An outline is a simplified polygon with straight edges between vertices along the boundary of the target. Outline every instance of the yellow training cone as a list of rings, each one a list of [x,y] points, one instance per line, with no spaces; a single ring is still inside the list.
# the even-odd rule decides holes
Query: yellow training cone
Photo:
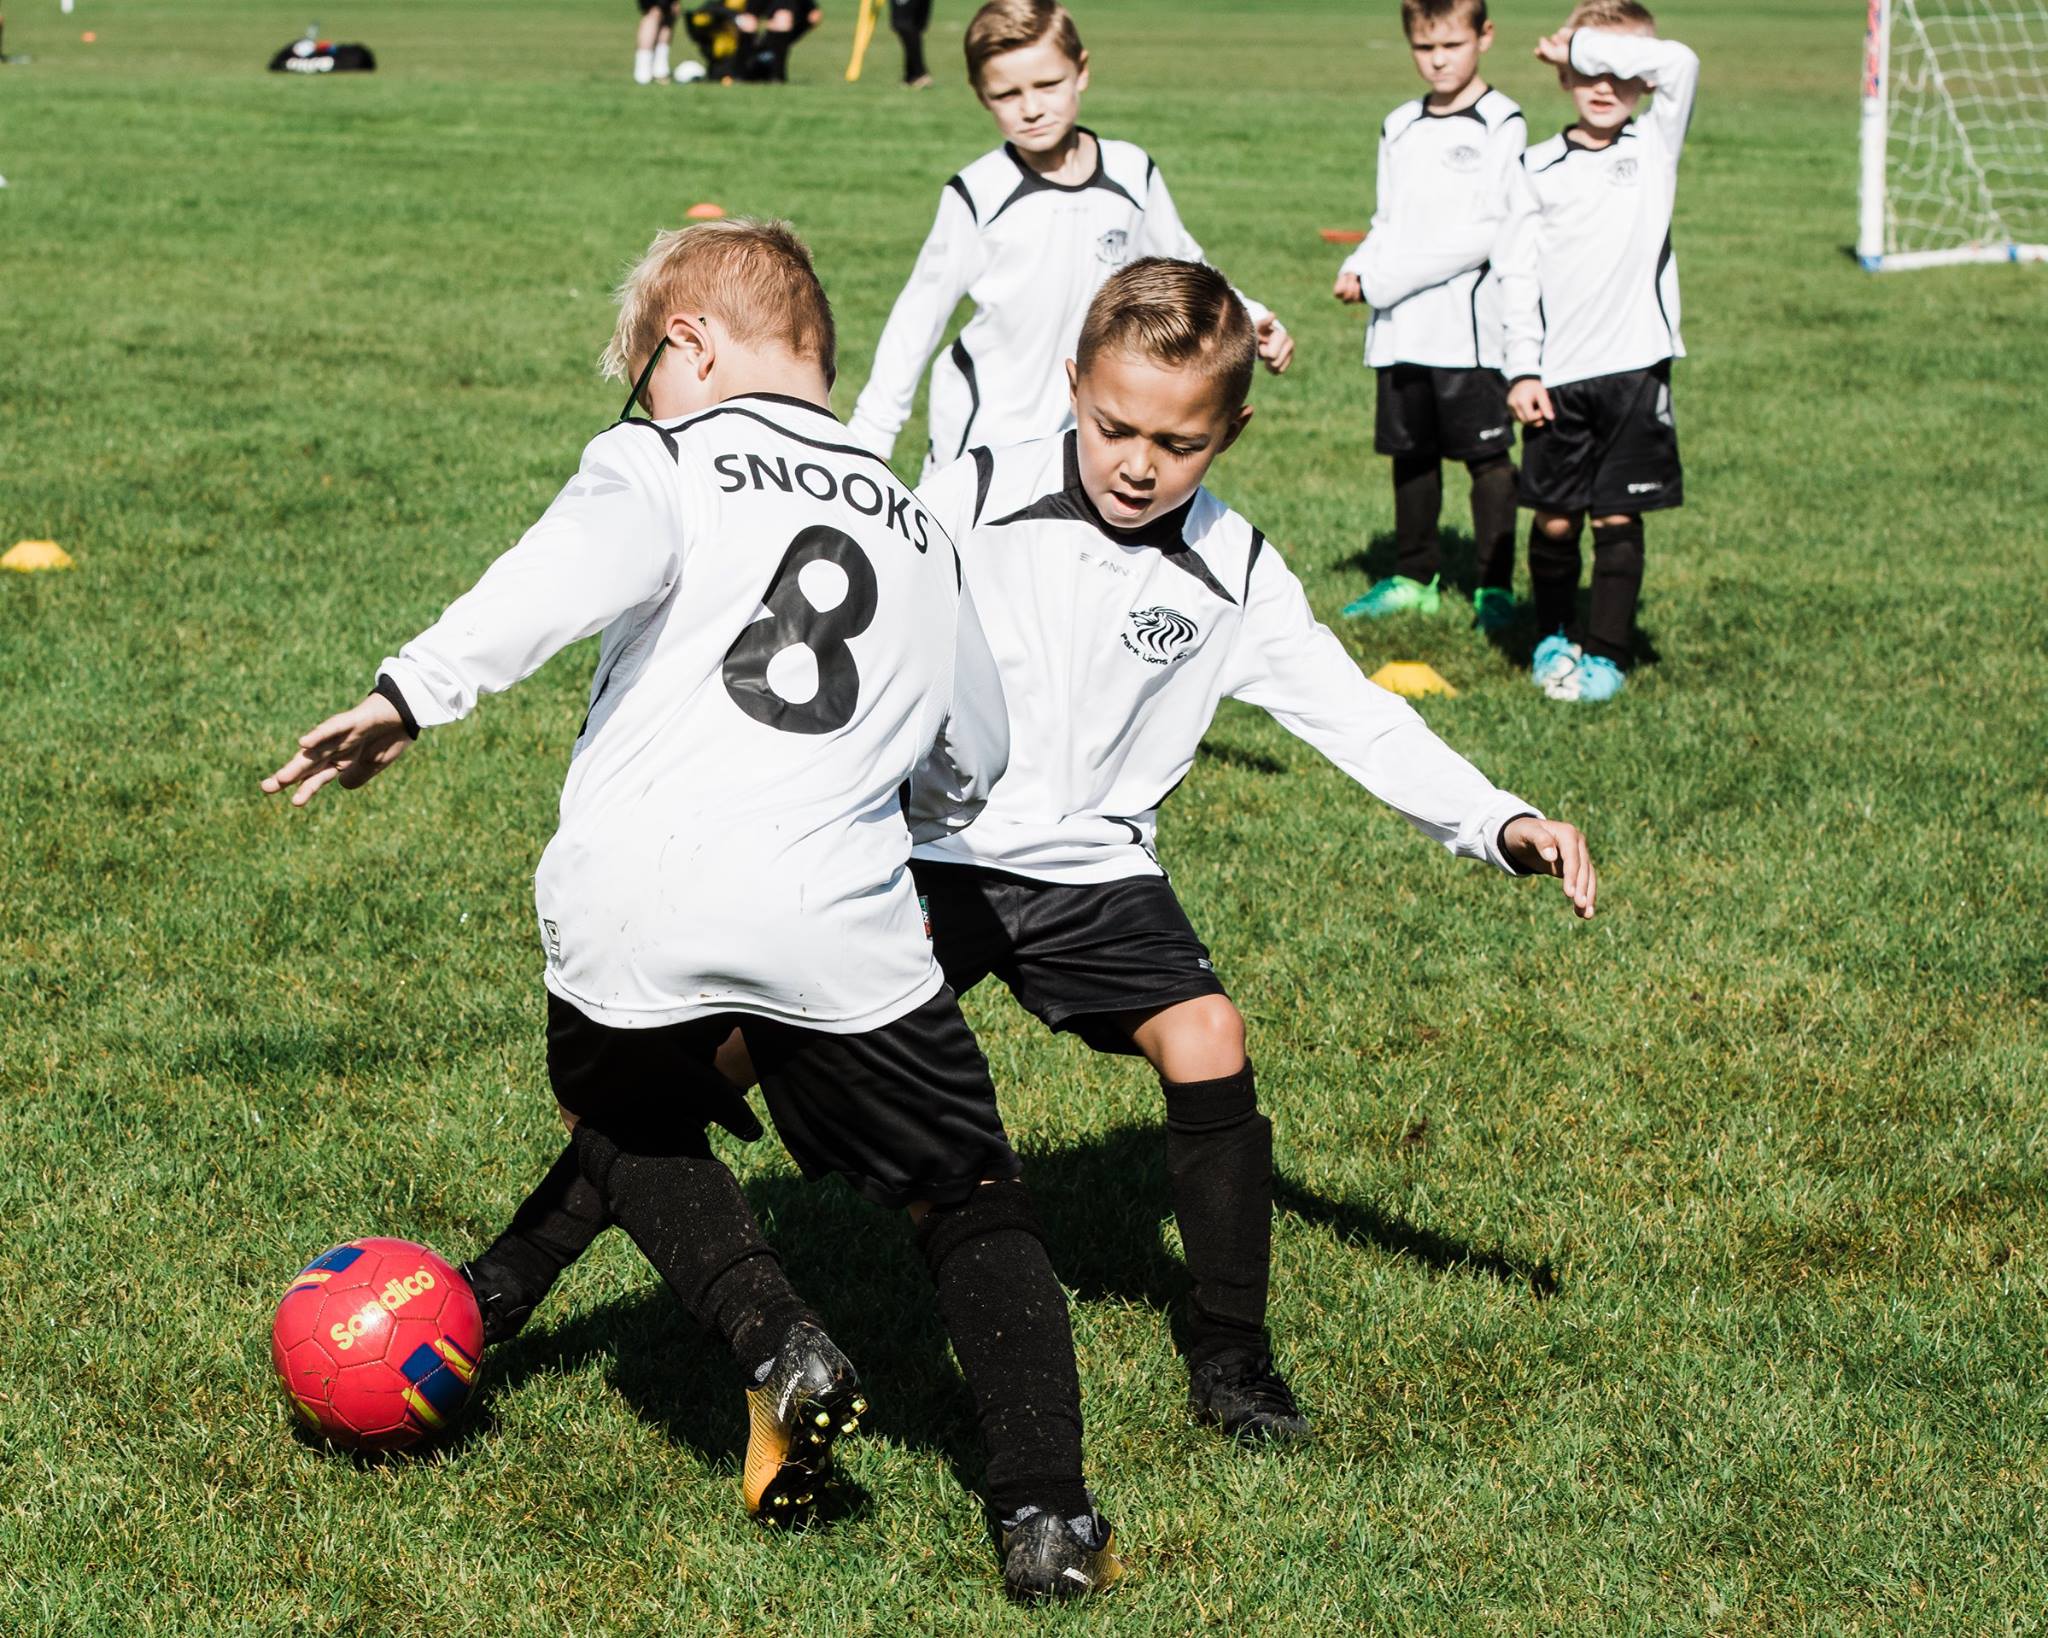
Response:
[[[74,565],[73,558],[54,542],[46,540],[21,540],[0,556],[0,568],[22,572],[71,569]]]
[[[1375,684],[1409,698],[1438,694],[1454,697],[1458,691],[1429,664],[1421,662],[1388,662],[1370,677]]]

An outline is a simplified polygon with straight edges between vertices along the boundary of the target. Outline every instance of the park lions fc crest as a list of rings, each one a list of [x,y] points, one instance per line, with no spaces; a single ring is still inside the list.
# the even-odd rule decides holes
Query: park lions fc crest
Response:
[[[1146,663],[1159,666],[1169,665],[1199,637],[1199,628],[1189,616],[1169,608],[1156,606],[1149,608],[1132,610],[1129,615],[1130,629],[1120,636],[1124,647]]]
[[[1099,238],[1097,250],[1099,261],[1111,266],[1121,266],[1125,260],[1129,239],[1127,230],[1118,228],[1105,231]]]

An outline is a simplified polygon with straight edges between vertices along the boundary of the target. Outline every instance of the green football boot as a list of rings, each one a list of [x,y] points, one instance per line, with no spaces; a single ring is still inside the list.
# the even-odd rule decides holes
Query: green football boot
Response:
[[[1507,629],[1514,621],[1518,606],[1512,591],[1505,588],[1485,586],[1476,589],[1473,598],[1474,626],[1485,634],[1496,634]]]
[[[1425,583],[1397,574],[1375,584],[1368,592],[1345,607],[1342,612],[1345,616],[1377,619],[1403,613],[1436,614],[1440,607],[1439,575]]]

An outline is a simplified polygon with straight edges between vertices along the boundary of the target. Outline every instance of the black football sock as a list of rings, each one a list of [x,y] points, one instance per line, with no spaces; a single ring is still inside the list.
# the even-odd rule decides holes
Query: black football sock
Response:
[[[1272,1213],[1271,1123],[1257,1110],[1253,1067],[1247,1062],[1236,1075],[1202,1082],[1161,1082],[1166,1104],[1167,1165],[1170,1193],[1193,1286],[1193,1314],[1187,1349],[1190,1367],[1235,1349],[1265,1352]]]
[[[987,1455],[986,1498],[997,1517],[1011,1518],[1028,1505],[1073,1518],[1090,1510],[1082,1475],[1080,1391],[1065,1293],[1053,1272],[1029,1193],[1020,1181],[985,1183],[957,1206],[932,1208],[918,1225],[915,1239],[936,1290],[937,1308],[972,1396]]]
[[[576,1128],[574,1147],[585,1175],[600,1194],[613,1220],[625,1229],[695,1321],[725,1338],[744,1381],[751,1385],[760,1364],[771,1357],[792,1324],[816,1318],[791,1288],[772,1249],[767,1245],[730,1171],[709,1152],[700,1130],[690,1153],[627,1152],[586,1119]]]
[[[1438,575],[1440,567],[1438,527],[1442,493],[1441,467],[1436,457],[1396,456],[1393,463],[1395,494],[1396,573],[1426,584]]]
[[[502,1321],[515,1331],[551,1288],[558,1276],[578,1259],[610,1221],[598,1192],[583,1175],[572,1143],[562,1150],[545,1176],[520,1205],[508,1226],[473,1263],[480,1285],[488,1286],[503,1307]]]
[[[1514,531],[1518,505],[1516,475],[1511,459],[1502,454],[1486,461],[1467,463],[1471,479],[1471,498],[1477,582],[1481,588],[1510,589],[1513,583],[1514,557]]]
[[[1529,545],[1532,591],[1539,631],[1544,637],[1571,627],[1574,618],[1581,567],[1580,532],[1576,528],[1564,539],[1553,539],[1537,524],[1532,524]]]
[[[1630,641],[1644,573],[1645,556],[1643,522],[1638,515],[1619,525],[1594,525],[1590,605],[1584,641],[1585,650],[1625,668],[1630,660]]]

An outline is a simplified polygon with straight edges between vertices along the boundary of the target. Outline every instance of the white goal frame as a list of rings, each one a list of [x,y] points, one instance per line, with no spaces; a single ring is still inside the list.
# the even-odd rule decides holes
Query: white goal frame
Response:
[[[1987,200],[1991,200],[1990,187],[1971,147],[1970,132],[1949,93],[1913,0],[1868,0],[1860,131],[1859,221],[1856,251],[1863,268],[1872,271],[1898,271],[1967,263],[2006,262],[2048,262],[2048,244],[2025,242],[2005,229],[1993,200],[1989,212],[1993,234],[1949,247],[1889,250],[1895,239],[1888,173],[1888,144],[1893,61],[1892,38],[1895,24],[1912,32],[1931,63],[1932,87],[1946,108],[1952,140],[1958,145],[1964,167],[1973,173]],[[2006,5],[2027,5],[2030,0],[1993,0]]]

